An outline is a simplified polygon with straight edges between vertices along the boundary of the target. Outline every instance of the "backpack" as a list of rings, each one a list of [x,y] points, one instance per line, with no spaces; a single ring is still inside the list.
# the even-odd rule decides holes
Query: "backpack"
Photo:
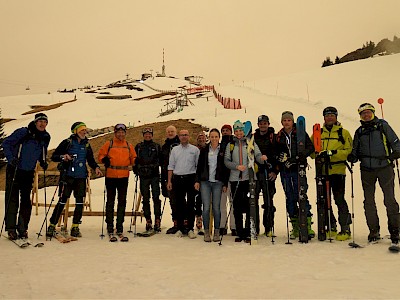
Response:
[[[386,156],[388,157],[392,149],[389,141],[387,138],[386,134],[383,127],[382,121],[383,120],[379,119],[378,120],[374,126],[374,128],[379,130],[380,132],[381,139],[384,145],[385,150],[386,152]],[[357,137],[360,137],[361,135],[369,133],[369,131],[367,130],[363,130],[363,127],[359,127],[356,132]]]
[[[338,132],[338,138],[331,138],[333,137],[324,138],[324,140],[336,140],[340,141],[344,146],[345,142],[343,135],[343,128],[341,127],[339,127]],[[323,127],[321,127],[321,135],[323,131]]]

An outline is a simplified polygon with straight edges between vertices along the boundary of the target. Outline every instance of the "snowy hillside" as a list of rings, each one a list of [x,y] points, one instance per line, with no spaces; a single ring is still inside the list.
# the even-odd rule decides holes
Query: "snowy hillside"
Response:
[[[221,247],[216,243],[204,243],[202,237],[192,240],[167,235],[163,233],[147,239],[130,236],[130,243],[110,243],[99,238],[102,217],[84,217],[81,227],[84,238],[64,245],[56,241],[46,242],[43,248],[18,249],[4,238],[0,238],[0,280],[2,284],[0,298],[96,298],[100,299],[119,298],[175,299],[238,298],[243,299],[280,298],[284,299],[305,298],[321,299],[354,298],[360,299],[373,298],[398,298],[398,278],[399,256],[387,252],[388,239],[362,249],[350,249],[346,242],[320,242],[315,239],[306,245],[295,242],[286,246],[286,228],[285,197],[278,177],[277,183],[275,229],[277,237],[274,244],[266,236],[261,236],[256,247],[235,243],[231,235],[225,236]],[[275,130],[279,130],[281,111],[292,110],[296,116],[305,115],[308,132],[315,122],[323,122],[322,109],[330,104],[339,109],[339,121],[353,134],[359,123],[357,108],[363,102],[373,102],[380,117],[377,99],[383,97],[385,117],[400,135],[400,126],[397,115],[400,108],[397,98],[400,93],[400,54],[344,64],[276,78],[268,78],[236,85],[216,87],[223,96],[241,99],[242,110],[226,110],[208,93],[208,99],[192,97],[193,104],[178,112],[158,118],[160,111],[165,108],[165,98],[138,100],[98,100],[95,94],[76,91],[77,101],[66,104],[54,110],[45,111],[49,118],[48,130],[52,136],[51,149],[69,134],[71,123],[82,120],[91,128],[100,128],[122,122],[132,125],[183,118],[192,119],[211,128],[233,123],[236,119],[251,120],[255,126],[258,115],[267,113]],[[3,118],[17,119],[4,125],[7,134],[31,121],[32,115],[20,115],[34,105],[47,105],[73,99],[74,95],[54,93],[49,94],[0,97]],[[355,239],[359,244],[366,244],[368,232],[363,211],[363,197],[357,164],[354,175]],[[145,81],[152,89],[171,90],[188,83],[178,79],[157,78]],[[93,210],[102,211],[104,179],[91,181]],[[381,191],[377,191],[376,197],[381,223],[381,235],[387,234],[385,210]],[[308,172],[309,197],[314,217],[316,213],[314,171],[313,166]],[[31,239],[39,229],[44,217],[44,211],[42,207],[38,216],[32,215],[30,230]],[[122,94],[131,93],[133,99],[153,93],[143,85],[144,92],[119,90]],[[169,205],[167,200],[162,226],[168,228],[172,225]],[[131,209],[135,183],[131,175],[129,186],[127,210]],[[351,210],[351,183],[348,175],[346,199]],[[47,202],[54,192],[54,188],[47,188]],[[144,230],[144,223],[138,222],[137,231]],[[129,217],[125,217],[125,230],[129,229]],[[44,191],[40,190],[39,197],[43,203]],[[4,209],[2,204],[0,210],[3,219]],[[396,184],[397,196],[400,187]]]

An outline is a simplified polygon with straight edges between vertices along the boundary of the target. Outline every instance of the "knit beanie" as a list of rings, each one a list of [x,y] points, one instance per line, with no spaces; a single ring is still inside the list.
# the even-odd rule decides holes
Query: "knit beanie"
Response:
[[[329,114],[333,114],[337,116],[338,116],[338,112],[336,108],[331,106],[327,107],[323,110],[323,116],[325,116]]]
[[[48,118],[46,114],[42,113],[37,113],[36,115],[35,113],[35,117],[34,121],[35,123],[40,120],[44,120],[48,122]]]
[[[232,126],[228,124],[224,124],[221,129],[221,133],[223,129],[228,129],[232,134]]]
[[[281,121],[283,121],[285,119],[291,119],[294,123],[294,119],[293,114],[291,111],[284,111],[282,114]]]
[[[244,124],[239,120],[237,120],[233,125],[233,127],[234,131],[239,130],[245,131],[244,130]]]
[[[87,128],[85,123],[81,122],[76,122],[72,124],[71,128],[71,132],[74,134],[76,134],[81,131]]]

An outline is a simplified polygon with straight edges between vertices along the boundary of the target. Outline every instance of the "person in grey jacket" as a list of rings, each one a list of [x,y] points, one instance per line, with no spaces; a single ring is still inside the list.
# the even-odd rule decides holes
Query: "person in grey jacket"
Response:
[[[249,191],[249,172],[247,148],[248,146],[246,137],[244,135],[244,124],[238,120],[233,124],[234,134],[233,142],[227,145],[225,153],[224,162],[225,166],[230,170],[230,174],[229,179],[231,187],[236,228],[238,237],[235,238],[235,242],[239,242],[243,241],[250,242],[250,215],[249,217],[250,210],[249,199],[248,195]],[[254,143],[254,156],[256,161],[261,164],[267,159],[267,155],[262,155],[256,143]],[[243,213],[246,213],[245,229],[243,226]]]
[[[375,116],[375,107],[369,103],[363,103],[358,109],[361,119],[361,125],[356,131],[354,137],[352,153],[348,157],[348,161],[352,163],[360,161],[361,179],[364,192],[364,207],[366,219],[370,232],[368,238],[370,242],[380,239],[380,231],[379,220],[375,200],[375,187],[377,179],[384,195],[384,204],[386,207],[388,219],[388,227],[392,243],[398,244],[399,238],[399,206],[395,198],[394,189],[394,178],[393,161],[400,157],[400,144],[397,135],[386,121]]]

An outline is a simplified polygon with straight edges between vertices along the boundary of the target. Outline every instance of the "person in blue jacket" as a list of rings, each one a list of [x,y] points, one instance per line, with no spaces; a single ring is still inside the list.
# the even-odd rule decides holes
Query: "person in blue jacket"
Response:
[[[60,170],[59,201],[56,206],[50,219],[50,224],[47,229],[46,236],[51,238],[55,233],[55,227],[60,217],[66,203],[74,191],[75,203],[75,207],[71,230],[71,236],[76,237],[82,237],[79,227],[83,213],[84,198],[86,194],[86,180],[88,176],[88,171],[86,165],[86,161],[98,177],[103,175],[98,165],[95,161],[92,149],[86,136],[86,124],[82,122],[74,122],[71,127],[71,136],[60,143],[53,153],[51,159],[55,162],[59,162],[58,169]]]
[[[50,136],[46,129],[48,122],[48,117],[43,113],[39,113],[35,115],[35,119],[29,123],[28,127],[23,127],[16,130],[4,140],[2,145],[8,162],[6,172],[5,212],[4,223],[5,221],[5,229],[8,233],[9,239],[14,240],[21,238],[28,238],[28,229],[32,208],[30,197],[36,164],[39,161],[42,168],[46,170],[48,165],[46,161],[47,150],[50,140]]]

